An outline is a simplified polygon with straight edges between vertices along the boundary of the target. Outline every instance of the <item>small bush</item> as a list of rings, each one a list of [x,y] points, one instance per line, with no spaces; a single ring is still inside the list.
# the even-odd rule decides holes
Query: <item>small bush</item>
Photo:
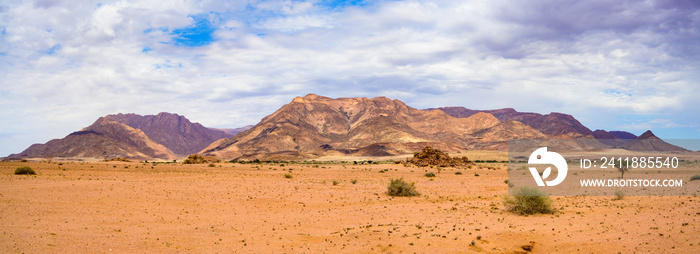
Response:
[[[356,179],[355,179],[351,180],[352,185],[353,184],[356,184],[358,180]]]
[[[284,177],[288,179],[293,178],[293,175],[288,173],[283,175],[285,176]]]
[[[337,180],[333,180],[332,183],[334,185],[338,185],[339,183],[339,181]]]
[[[36,172],[30,167],[27,166],[17,167],[14,173],[16,175],[36,175]]]
[[[457,171],[456,173],[455,171],[455,175],[462,175],[462,172],[461,171]]]
[[[700,180],[700,175],[695,175],[691,177],[690,180],[691,181]]]
[[[215,167],[215,164],[211,163],[207,166],[210,167]]]
[[[410,183],[404,181],[402,177],[398,179],[391,179],[390,184],[389,183],[387,194],[391,196],[416,196],[420,195],[417,191],[415,187],[415,183],[412,182]]]
[[[435,174],[433,172],[429,172],[424,175],[427,177],[435,177]]]
[[[521,187],[515,191],[514,196],[504,196],[504,204],[510,211],[522,214],[551,213],[553,212],[551,207],[552,205],[552,201],[545,193],[534,187]]]
[[[615,191],[616,200],[621,200],[623,199],[625,195],[624,191],[620,190],[616,190],[618,191]]]
[[[126,158],[120,157],[115,157],[113,158],[103,160],[106,162],[115,161],[126,162],[130,162],[132,161]]]

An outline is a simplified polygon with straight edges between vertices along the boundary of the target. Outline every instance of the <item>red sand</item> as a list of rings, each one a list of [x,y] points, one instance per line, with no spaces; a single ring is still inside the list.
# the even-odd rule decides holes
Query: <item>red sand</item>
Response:
[[[264,253],[373,252],[451,252],[526,253],[528,248],[535,253],[567,252],[608,253],[651,252],[700,253],[700,197],[626,197],[621,201],[609,197],[553,197],[556,214],[524,216],[504,211],[501,197],[507,193],[505,164],[494,169],[461,169],[462,175],[455,175],[456,169],[440,172],[432,181],[424,176],[426,169],[406,167],[394,164],[372,165],[283,165],[276,164],[248,165],[225,163],[210,167],[206,165],[152,164],[111,162],[71,163],[5,162],[0,165],[0,252],[52,253],[57,252],[260,252]],[[389,197],[385,193],[389,179],[399,177],[415,182],[421,197]],[[16,167],[27,165],[38,171],[36,176],[12,175]],[[288,179],[283,176],[290,167],[294,178]]]

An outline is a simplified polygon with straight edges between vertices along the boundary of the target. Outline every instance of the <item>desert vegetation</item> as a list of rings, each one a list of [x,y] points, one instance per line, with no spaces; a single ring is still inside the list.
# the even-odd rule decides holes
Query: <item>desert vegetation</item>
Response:
[[[624,178],[625,171],[626,172],[630,171],[629,170],[626,164],[622,161],[616,161],[615,163],[615,167],[621,175],[620,178]]]
[[[127,162],[131,162],[131,160],[123,157],[115,157],[113,158],[105,159],[104,161],[108,162],[110,161]]]
[[[396,179],[391,179],[388,187],[387,194],[391,196],[417,196],[421,194],[416,190],[415,183],[411,182],[410,183],[403,180],[403,178]]]
[[[14,172],[15,175],[36,175],[36,173],[31,167],[27,166],[23,166],[16,168],[16,170]]]
[[[614,194],[615,194],[615,199],[618,200],[622,200],[625,196],[625,192],[621,190],[616,190]]]
[[[508,210],[514,212],[522,214],[551,213],[553,212],[552,207],[552,201],[545,193],[534,187],[521,187],[513,193],[513,196],[505,196],[503,201]]]

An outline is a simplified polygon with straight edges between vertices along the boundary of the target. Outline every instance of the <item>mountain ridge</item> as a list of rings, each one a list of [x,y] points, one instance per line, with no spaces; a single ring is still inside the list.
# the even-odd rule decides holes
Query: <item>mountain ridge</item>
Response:
[[[115,157],[175,159],[177,156],[164,146],[153,141],[139,129],[135,129],[125,124],[109,120],[101,117],[91,125],[79,131],[72,133],[61,139],[55,139],[43,144],[34,144],[19,154],[10,155],[10,157],[67,157],[90,158],[111,158]]]
[[[131,113],[125,114],[111,114],[104,117],[106,119],[122,123],[127,125],[133,128],[142,130],[147,136],[156,142],[162,144],[178,155],[183,156],[195,153],[217,140],[224,138],[229,138],[233,136],[224,132],[224,131],[207,128],[198,123],[192,123],[186,117],[171,113],[162,112],[156,115],[140,115]]]
[[[162,112],[156,115],[140,115],[131,113],[123,114],[112,114],[100,117],[91,125],[80,130],[72,133],[61,139],[55,139],[43,144],[34,144],[19,154],[13,154],[8,157],[69,157],[104,158],[122,157],[143,159],[154,158],[169,160],[195,153],[217,140],[234,136],[220,131],[207,128],[198,123],[192,123],[186,118],[177,114]]]
[[[428,110],[440,110],[454,117],[464,118],[480,112],[487,113],[494,115],[498,120],[503,122],[511,120],[520,122],[536,129],[545,134],[562,138],[574,138],[593,137],[593,132],[570,115],[561,113],[554,112],[543,115],[538,113],[526,112],[519,112],[512,108],[506,108],[491,110],[474,110],[463,107],[441,107],[439,108],[431,108]]]
[[[258,124],[234,129],[218,129],[205,127],[177,114],[162,112],[156,115],[112,114],[101,117],[91,125],[68,135],[62,139],[56,139],[43,144],[34,144],[21,153],[10,155],[16,157],[116,157],[172,159],[192,154],[213,155],[223,159],[280,159],[284,160],[307,159],[323,156],[385,156],[412,153],[428,145],[447,152],[455,152],[473,149],[506,150],[508,139],[581,139],[594,138],[606,145],[617,148],[654,151],[660,149],[682,150],[661,140],[648,130],[638,137],[628,132],[599,130],[591,131],[572,116],[555,112],[543,115],[535,113],[519,112],[511,108],[488,110],[472,110],[461,107],[450,107],[420,110],[409,106],[399,100],[382,97],[333,98],[312,94],[301,97],[296,97],[271,114],[264,117]]]
[[[304,157],[310,157],[337,154],[354,154],[360,151],[373,151],[377,154],[387,154],[408,153],[421,148],[425,145],[432,145],[450,151],[487,147],[488,142],[506,142],[505,134],[518,134],[542,138],[547,136],[528,126],[501,122],[490,113],[478,113],[466,118],[455,118],[441,111],[415,109],[398,100],[393,100],[385,97],[365,98],[333,98],[310,94],[303,97],[297,97],[273,113],[265,117],[254,127],[214,146],[210,146],[199,153],[227,158],[258,156],[276,153],[296,153]]]

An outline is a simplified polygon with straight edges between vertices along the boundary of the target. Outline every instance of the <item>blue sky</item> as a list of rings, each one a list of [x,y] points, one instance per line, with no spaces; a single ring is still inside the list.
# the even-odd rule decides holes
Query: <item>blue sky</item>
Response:
[[[0,130],[0,156],[17,153],[34,143],[43,143],[88,126],[102,115],[118,113],[154,114],[172,111],[209,127],[237,127],[254,124],[297,96],[313,93],[333,97],[387,97],[399,99],[416,108],[459,106],[475,109],[511,108],[538,113],[561,112],[571,114],[591,129],[626,130],[639,135],[649,128],[660,137],[700,139],[700,92],[700,3],[693,1],[327,1],[88,1],[33,0],[0,2]]]

